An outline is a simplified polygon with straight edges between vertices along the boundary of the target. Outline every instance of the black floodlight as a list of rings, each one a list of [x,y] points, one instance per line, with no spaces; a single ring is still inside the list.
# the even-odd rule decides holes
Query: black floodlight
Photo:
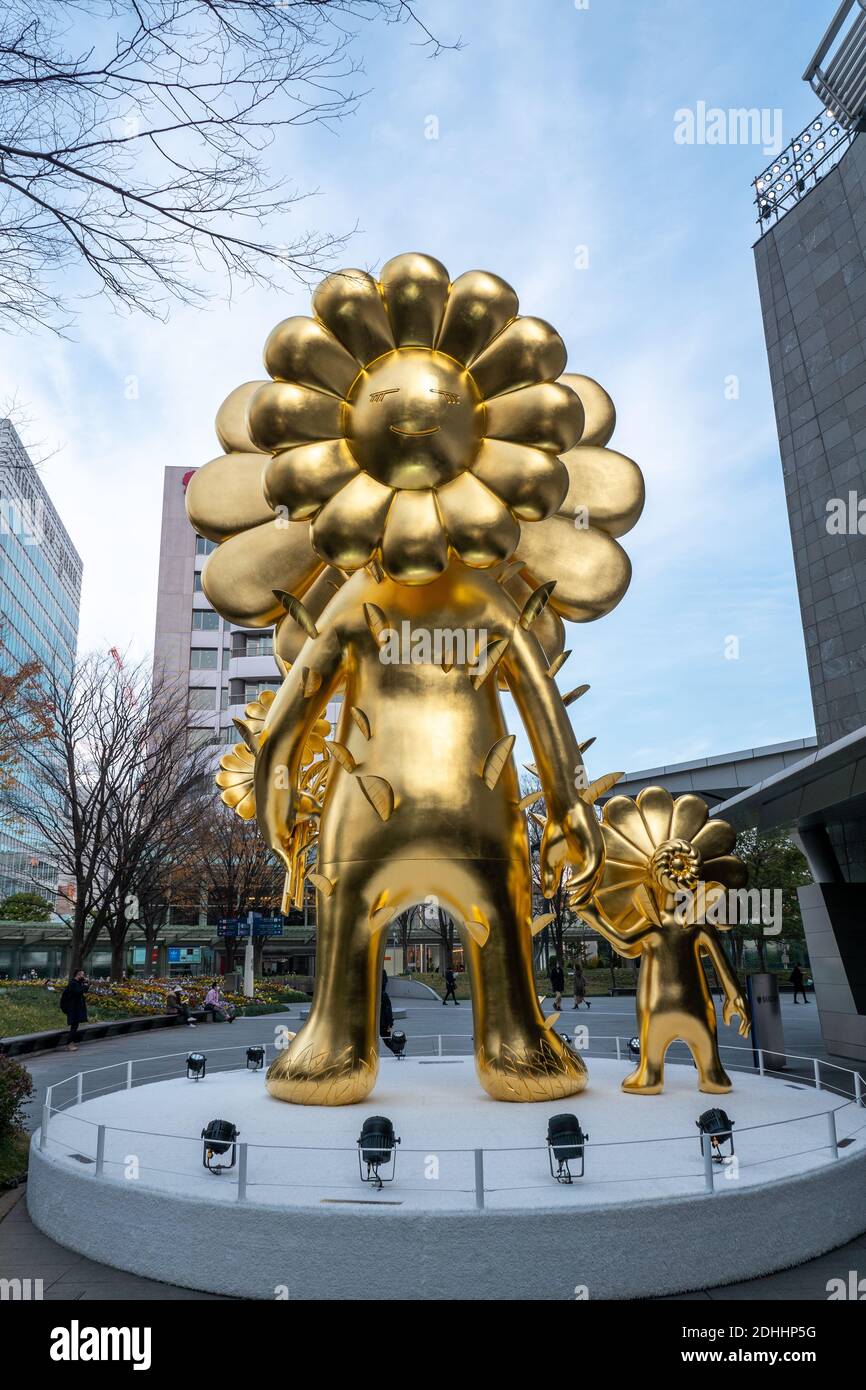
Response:
[[[705,1138],[708,1138],[711,1146],[713,1161],[721,1164],[734,1153],[734,1144],[732,1130],[735,1122],[721,1108],[713,1108],[701,1114],[696,1123],[699,1130],[701,1155],[705,1152],[704,1146]],[[728,1155],[723,1154],[722,1145],[727,1142],[730,1146]]]
[[[204,1054],[197,1052],[191,1052],[186,1058],[187,1077],[196,1081],[203,1079],[206,1074],[206,1068],[207,1060]]]
[[[407,1043],[407,1038],[405,1032],[399,1031],[392,1031],[390,1036],[383,1038],[383,1043],[393,1054],[398,1060],[402,1060]]]
[[[203,1142],[203,1165],[212,1173],[217,1174],[235,1165],[236,1153],[236,1143],[239,1131],[231,1122],[220,1119],[214,1119],[200,1132]],[[215,1156],[222,1155],[228,1152],[231,1154],[229,1163],[215,1165],[212,1161]]]
[[[574,1176],[582,1177],[584,1173],[584,1147],[589,1138],[582,1130],[576,1115],[568,1112],[552,1116],[548,1121],[547,1140],[551,1175],[558,1183],[571,1184]],[[572,1174],[569,1166],[571,1162],[580,1164],[579,1172]],[[554,1158],[558,1168],[554,1171]]]
[[[396,1146],[401,1140],[396,1136],[392,1122],[387,1117],[373,1116],[364,1121],[358,1142],[359,1169],[362,1181],[371,1183],[381,1191],[384,1181],[393,1181],[395,1176],[396,1162]],[[379,1169],[391,1162],[394,1158],[394,1170],[389,1178],[383,1179]]]
[[[630,1055],[636,1058],[640,1058],[640,1040],[636,1035],[628,1039],[627,1045]]]
[[[246,1053],[246,1066],[248,1070],[255,1071],[263,1070],[265,1057],[265,1050],[264,1046],[259,1045],[247,1048]]]

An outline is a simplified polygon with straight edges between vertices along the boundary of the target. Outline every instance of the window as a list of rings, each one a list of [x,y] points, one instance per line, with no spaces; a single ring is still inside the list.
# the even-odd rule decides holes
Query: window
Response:
[[[219,616],[213,609],[197,609],[193,611],[192,620],[192,626],[193,630],[216,630],[219,626]]]
[[[213,711],[215,704],[215,692],[213,688],[207,687],[192,687],[189,692],[189,702],[188,706],[191,711]]]
[[[192,648],[190,654],[190,670],[217,670],[218,649],[214,648]]]
[[[228,669],[231,656],[231,649],[228,647],[224,647],[222,653],[222,670],[224,671]]]
[[[196,541],[196,555],[202,556],[211,554],[216,548],[216,543],[212,541],[208,540],[201,536],[197,536]]]
[[[202,580],[200,571],[196,571],[194,575],[194,592],[198,593],[202,592]]]
[[[190,750],[193,751],[219,743],[219,736],[215,730],[207,728],[188,728],[187,733],[187,745]]]
[[[229,706],[229,691],[227,687],[223,687],[221,691],[220,706],[220,710],[227,710]]]
[[[273,652],[273,634],[269,631],[266,635],[248,636],[246,640],[244,655],[250,657],[271,656]]]
[[[249,703],[258,699],[262,691],[269,690],[276,692],[280,689],[281,682],[277,680],[261,680],[257,681],[246,681],[243,688],[243,697],[244,703]]]

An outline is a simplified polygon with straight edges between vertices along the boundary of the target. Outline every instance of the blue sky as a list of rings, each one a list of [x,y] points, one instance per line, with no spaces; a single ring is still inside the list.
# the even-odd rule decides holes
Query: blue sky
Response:
[[[516,286],[522,310],[551,320],[569,346],[569,369],[597,377],[616,401],[619,422],[612,445],[641,463],[649,497],[643,518],[624,542],[635,565],[632,586],[618,610],[598,623],[568,628],[573,655],[559,679],[563,690],[585,680],[593,687],[573,710],[580,737],[597,736],[589,772],[641,768],[812,734],[814,730],[751,245],[756,237],[750,183],[767,161],[759,144],[676,144],[675,112],[696,106],[780,109],[785,140],[806,123],[819,104],[800,76],[836,6],[835,0],[726,0],[577,0],[475,0],[471,6],[439,0],[419,9],[445,39],[461,33],[465,48],[432,61],[403,26],[361,25],[359,45],[370,90],[358,112],[333,132],[311,127],[281,136],[270,152],[275,166],[318,195],[296,206],[285,239],[310,226],[337,232],[359,227],[341,261],[375,268],[400,250],[427,250],[456,273],[475,266],[494,270]],[[152,644],[163,465],[199,466],[218,452],[211,427],[216,406],[238,382],[261,375],[260,348],[274,322],[309,308],[304,287],[245,293],[226,306],[216,277],[208,310],[176,309],[167,324],[115,314],[99,297],[85,300],[71,340],[22,336],[0,340],[0,369],[6,393],[17,390],[37,422],[33,434],[62,447],[42,475],[85,561],[81,648],[116,645],[144,654]],[[726,380],[738,378],[739,398],[726,399]],[[738,659],[724,656],[729,637],[739,639]],[[138,399],[127,399],[130,377],[137,379]]]

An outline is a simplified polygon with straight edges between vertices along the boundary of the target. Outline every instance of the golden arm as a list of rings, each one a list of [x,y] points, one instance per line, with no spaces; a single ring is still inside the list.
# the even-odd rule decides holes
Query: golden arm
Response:
[[[513,608],[507,619],[513,626],[511,638],[502,663],[508,685],[530,740],[549,816],[543,833],[540,854],[543,892],[548,898],[556,892],[566,862],[574,867],[570,884],[574,890],[588,892],[595,881],[603,862],[603,841],[594,810],[582,800],[579,789],[587,784],[582,776],[583,762],[577,741],[556,683],[548,674],[547,660],[536,637],[514,620]]]
[[[298,770],[304,747],[316,721],[342,679],[344,662],[343,648],[336,627],[319,618],[319,636],[307,639],[271,707],[262,734],[255,767],[256,816],[263,836],[289,870],[291,865],[287,850],[296,817],[315,806],[312,798],[297,790]],[[320,683],[308,696],[304,690],[319,677]]]
[[[648,937],[659,930],[654,924],[644,921],[625,931],[615,928],[594,904],[581,904],[576,910],[579,916],[587,921],[622,957],[631,958],[639,956]]]
[[[740,984],[732,969],[719,940],[714,930],[704,926],[699,933],[699,945],[705,949],[711,960],[726,997],[723,1009],[723,1021],[729,1025],[734,1014],[740,1016],[739,1035],[747,1037],[751,1029],[751,1020],[747,1004],[742,992]]]

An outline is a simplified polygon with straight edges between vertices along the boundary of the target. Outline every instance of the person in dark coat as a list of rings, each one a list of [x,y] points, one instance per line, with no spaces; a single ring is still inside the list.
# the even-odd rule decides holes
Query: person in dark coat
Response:
[[[557,957],[550,966],[549,973],[550,982],[554,995],[554,1008],[557,1010],[561,1009],[562,1001],[562,994],[565,984],[565,978],[561,962]]]
[[[805,990],[805,979],[799,964],[796,963],[791,973],[790,979],[793,990],[793,1003],[797,1003],[797,997],[798,993],[802,993],[804,1003],[808,1003],[807,996]]]
[[[66,1015],[69,1031],[67,1047],[70,1051],[78,1050],[77,1034],[80,1024],[87,1021],[86,994],[89,988],[89,983],[82,968],[72,975],[61,997],[61,1007]]]
[[[456,977],[453,968],[449,966],[446,970],[444,977],[446,985],[446,991],[443,1000],[443,1006],[448,1003],[449,996],[453,1001],[455,1006],[460,1005],[455,993],[456,985]]]

